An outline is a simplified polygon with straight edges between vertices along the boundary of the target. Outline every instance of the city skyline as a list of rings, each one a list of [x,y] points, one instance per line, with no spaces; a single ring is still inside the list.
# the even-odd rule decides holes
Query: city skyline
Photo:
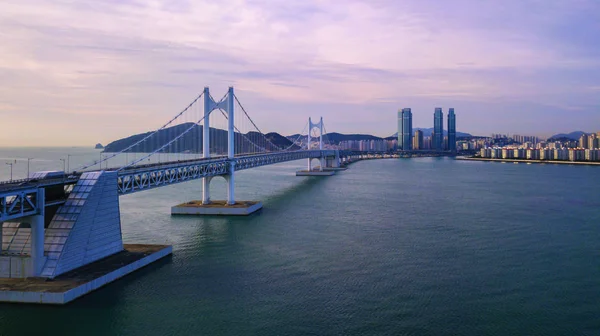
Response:
[[[307,118],[321,115],[329,121],[330,129],[342,133],[368,133],[384,137],[394,133],[389,112],[400,106],[411,106],[415,114],[413,125],[429,125],[428,105],[452,106],[461,112],[460,130],[476,135],[504,132],[549,136],[555,133],[577,131],[592,132],[600,127],[598,96],[600,92],[600,48],[595,40],[600,33],[600,3],[592,0],[564,1],[509,1],[484,3],[462,0],[450,3],[427,1],[345,1],[343,7],[336,3],[293,0],[279,3],[266,1],[179,2],[95,1],[92,5],[82,2],[54,2],[34,1],[0,3],[0,42],[3,46],[0,69],[4,84],[0,89],[0,113],[4,126],[0,136],[2,146],[53,145],[86,145],[104,143],[136,133],[152,130],[184,107],[207,85],[222,93],[232,84],[265,130],[286,134],[298,133]]]

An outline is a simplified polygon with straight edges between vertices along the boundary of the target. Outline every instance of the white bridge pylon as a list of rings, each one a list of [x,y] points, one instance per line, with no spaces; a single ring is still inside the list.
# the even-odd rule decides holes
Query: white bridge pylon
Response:
[[[324,118],[320,117],[320,121],[317,123],[313,123],[310,117],[309,116],[308,129],[307,146],[307,150],[311,150],[311,133],[314,129],[318,129],[319,131],[319,150],[323,150],[323,138],[322,140],[323,134],[323,119]],[[323,171],[324,162],[324,158],[321,157],[319,160],[320,162],[320,166],[319,171]],[[312,171],[312,167],[311,163],[312,159],[308,157],[308,172]]]
[[[235,155],[234,150],[234,140],[235,136],[234,129],[234,105],[235,99],[233,87],[229,87],[227,95],[220,102],[215,102],[212,98],[209,91],[209,87],[204,87],[204,112],[203,135],[203,158],[210,159],[210,113],[216,109],[220,109],[226,112],[228,121],[228,158],[233,159]],[[231,205],[235,204],[234,188],[235,162],[230,160],[229,174],[223,176],[227,182],[228,187],[227,200],[227,204]],[[213,177],[204,177],[202,180],[203,191],[202,196],[202,204],[210,204],[210,182]]]

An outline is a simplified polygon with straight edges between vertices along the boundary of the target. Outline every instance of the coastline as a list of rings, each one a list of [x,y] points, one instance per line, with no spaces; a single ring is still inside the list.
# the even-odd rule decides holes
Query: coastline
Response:
[[[544,160],[539,160],[517,159],[500,159],[486,158],[464,157],[456,157],[457,160],[478,161],[498,162],[519,163],[525,163],[548,164],[555,164],[578,165],[600,166],[600,162],[571,161]]]

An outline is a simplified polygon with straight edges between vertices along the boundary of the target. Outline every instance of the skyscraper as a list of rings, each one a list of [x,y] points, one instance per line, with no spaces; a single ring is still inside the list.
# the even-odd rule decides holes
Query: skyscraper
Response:
[[[398,116],[397,120],[398,124],[397,130],[398,144],[398,149],[402,149],[402,120],[403,122],[402,114],[402,110],[399,109],[398,112]]]
[[[448,123],[448,147],[447,149],[453,152],[456,151],[456,120],[454,110],[454,108],[449,108],[447,123]]]
[[[434,130],[432,136],[432,148],[435,150],[444,150],[443,143],[443,115],[442,108],[435,108],[434,117]]]
[[[423,133],[421,130],[417,130],[414,132],[413,145],[413,149],[416,150],[422,150],[424,146],[424,140]]]
[[[412,150],[412,113],[410,108],[403,108],[399,113],[399,117],[398,148],[402,150]]]

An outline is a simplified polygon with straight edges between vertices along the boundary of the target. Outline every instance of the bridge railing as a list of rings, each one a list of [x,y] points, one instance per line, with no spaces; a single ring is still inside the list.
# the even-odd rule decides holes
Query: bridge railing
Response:
[[[137,169],[120,170],[118,177],[118,190],[119,194],[128,194],[140,191],[201,178],[226,175],[231,173],[231,164],[233,161],[235,170],[241,170],[283,162],[297,160],[306,158],[326,156],[335,156],[336,150],[298,150],[300,151],[280,152],[275,152],[266,154],[239,156],[232,159],[227,158],[213,159],[200,159],[189,162],[170,162]]]

